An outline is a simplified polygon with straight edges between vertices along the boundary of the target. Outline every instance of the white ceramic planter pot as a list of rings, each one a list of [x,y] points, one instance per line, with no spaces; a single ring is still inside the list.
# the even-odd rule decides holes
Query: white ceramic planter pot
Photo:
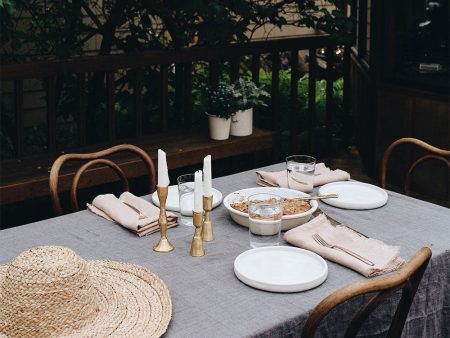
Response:
[[[238,111],[231,119],[231,124],[230,135],[235,136],[247,136],[252,134],[253,130],[253,108]]]
[[[230,134],[231,118],[227,119],[207,114],[208,118],[209,130],[210,138],[214,140],[224,140],[228,139]]]

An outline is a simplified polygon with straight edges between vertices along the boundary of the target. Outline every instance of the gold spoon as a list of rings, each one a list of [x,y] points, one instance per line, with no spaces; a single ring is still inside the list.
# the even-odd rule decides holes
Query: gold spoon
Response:
[[[304,201],[315,200],[325,199],[332,198],[337,198],[340,196],[337,194],[328,194],[324,195],[308,196],[306,197],[294,198],[294,200]]]

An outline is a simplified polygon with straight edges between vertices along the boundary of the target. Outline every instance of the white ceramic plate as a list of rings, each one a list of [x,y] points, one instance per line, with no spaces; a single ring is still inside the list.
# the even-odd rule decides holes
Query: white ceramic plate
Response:
[[[239,224],[248,228],[248,214],[237,210],[231,207],[230,204],[241,199],[245,199],[253,194],[266,193],[277,195],[286,198],[296,198],[308,196],[308,194],[298,191],[290,189],[274,187],[257,187],[253,188],[244,189],[231,193],[224,198],[224,205],[228,210],[232,219]],[[307,212],[291,215],[286,215],[282,217],[282,223],[281,230],[283,231],[291,229],[299,225],[307,222],[311,217],[313,212],[317,209],[318,205],[317,201],[310,201],[311,208]]]
[[[168,195],[166,205],[166,209],[172,211],[179,212],[179,200],[178,185],[169,186]],[[213,200],[213,208],[214,208],[221,204],[223,196],[221,192],[216,189],[212,188]],[[152,195],[152,201],[156,206],[160,207],[160,205],[156,190]],[[193,201],[194,196],[192,192],[192,207],[194,202]]]
[[[274,292],[297,292],[307,290],[316,287],[326,280],[328,273],[328,268],[326,263],[323,258],[313,252],[297,248],[285,246],[269,246],[249,250],[244,252],[237,257],[234,262],[234,270],[235,274],[239,280],[248,285],[258,289]]]
[[[339,198],[327,199],[322,200],[323,202],[336,207],[347,209],[356,209],[361,210],[378,208],[386,204],[388,197],[386,191],[376,186],[364,183],[351,181],[345,182],[337,182],[326,184],[319,189],[319,194],[328,194],[335,193],[339,194]]]

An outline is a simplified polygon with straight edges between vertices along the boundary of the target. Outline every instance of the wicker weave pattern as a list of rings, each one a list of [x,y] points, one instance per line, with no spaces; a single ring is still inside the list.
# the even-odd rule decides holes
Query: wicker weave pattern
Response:
[[[108,261],[84,261],[71,250],[63,247],[37,247],[22,253],[7,266],[0,267],[0,336],[13,337],[54,337],[58,336],[77,337],[159,337],[165,332],[170,321],[172,308],[171,300],[166,286],[160,279],[143,267],[130,264]]]

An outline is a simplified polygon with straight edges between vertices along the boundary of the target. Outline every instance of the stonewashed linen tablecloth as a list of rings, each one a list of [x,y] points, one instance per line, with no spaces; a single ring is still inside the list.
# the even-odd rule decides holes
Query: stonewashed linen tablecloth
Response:
[[[121,227],[103,219],[86,210],[64,216],[0,231],[0,263],[4,264],[29,247],[40,245],[61,245],[69,247],[86,259],[107,259],[130,262],[145,266],[162,278],[169,288],[173,302],[173,317],[165,337],[299,337],[308,314],[317,303],[331,293],[352,282],[364,279],[360,274],[330,262],[328,279],[321,286],[305,292],[290,294],[271,293],[250,288],[236,278],[233,271],[233,264],[235,257],[249,248],[247,229],[233,222],[224,207],[220,206],[212,211],[216,241],[205,244],[206,256],[199,258],[190,257],[188,253],[193,232],[192,228],[180,226],[168,230],[168,237],[176,247],[175,252],[163,254],[154,252],[152,248],[159,238],[159,233],[141,238]],[[364,211],[338,209],[320,202],[319,207],[331,216],[371,237],[379,239],[387,243],[401,245],[401,256],[408,260],[421,246],[429,246],[434,253],[415,298],[403,332],[403,337],[449,338],[450,334],[450,209],[389,192],[388,204],[379,209]],[[342,335],[349,319],[349,314],[361,299],[357,299],[339,307],[326,318],[318,333],[318,337],[337,337]],[[387,332],[390,316],[396,305],[394,299],[381,307],[364,325],[360,335],[366,337],[382,337]],[[236,190],[255,186],[255,170],[215,179],[212,184],[225,195]],[[285,165],[277,164],[260,170],[281,170]]]

